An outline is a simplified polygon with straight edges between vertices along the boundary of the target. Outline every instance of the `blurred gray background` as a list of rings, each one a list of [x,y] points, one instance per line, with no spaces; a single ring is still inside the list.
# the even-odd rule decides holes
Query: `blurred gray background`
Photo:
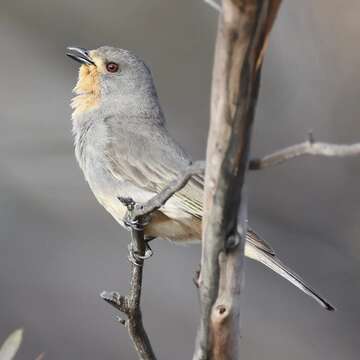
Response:
[[[114,320],[115,313],[98,295],[103,289],[127,291],[129,265],[126,258],[129,237],[97,203],[84,181],[73,155],[69,101],[77,74],[77,65],[64,56],[65,46],[72,45],[93,48],[106,44],[132,49],[147,61],[152,69],[169,126],[174,135],[196,159],[204,158],[208,124],[209,92],[217,14],[200,0],[174,1],[107,0],[97,1],[2,0],[0,4],[0,286],[0,341],[16,327],[25,327],[25,338],[17,360],[33,359],[44,350],[46,359],[136,359],[126,330]],[[302,158],[273,169],[251,173],[249,177],[250,222],[277,250],[281,258],[337,306],[338,312],[329,313],[278,276],[249,260],[246,264],[246,290],[243,309],[243,359],[291,360],[310,359],[358,359],[360,347],[360,206],[359,201],[360,159]],[[360,48],[360,2],[333,0],[284,1],[271,39],[270,50],[266,57],[252,150],[253,155],[262,155],[303,140],[311,128],[318,140],[342,143],[360,142]],[[143,306],[145,324],[159,359],[191,359],[199,312],[197,293],[192,282],[193,273],[199,262],[200,250],[198,246],[179,247],[165,242],[157,242],[153,244],[155,255],[146,265]]]

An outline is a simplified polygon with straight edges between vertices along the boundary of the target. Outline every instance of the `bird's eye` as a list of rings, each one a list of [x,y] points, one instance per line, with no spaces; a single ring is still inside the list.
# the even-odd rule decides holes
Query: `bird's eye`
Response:
[[[118,71],[119,67],[118,63],[110,62],[106,64],[106,68],[108,72],[114,73]]]

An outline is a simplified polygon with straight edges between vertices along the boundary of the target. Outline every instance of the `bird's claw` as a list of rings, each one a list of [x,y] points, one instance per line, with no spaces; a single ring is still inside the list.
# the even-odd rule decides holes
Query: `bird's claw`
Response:
[[[147,242],[145,246],[146,246],[145,255],[139,255],[136,250],[135,251],[133,245],[131,242],[128,246],[128,252],[129,250],[128,259],[133,265],[137,266],[141,266],[143,261],[148,259],[153,256],[153,252],[151,248]]]
[[[119,195],[118,199],[127,209],[128,210],[124,220],[124,225],[128,228],[138,231],[142,231],[146,225],[150,222],[151,218],[150,215],[145,215],[139,216],[137,217],[134,213],[133,215],[134,210],[139,209],[141,209],[143,205],[142,204],[138,204],[130,197],[120,197]]]
[[[147,224],[149,224],[150,220],[150,216],[142,217],[141,219],[133,218],[129,215],[124,221],[125,226],[130,229],[132,229],[138,231],[142,231]]]
[[[132,229],[138,231],[142,231],[144,227],[143,223],[141,222],[137,219],[133,219],[129,217],[128,218],[124,220],[124,223],[127,228]]]

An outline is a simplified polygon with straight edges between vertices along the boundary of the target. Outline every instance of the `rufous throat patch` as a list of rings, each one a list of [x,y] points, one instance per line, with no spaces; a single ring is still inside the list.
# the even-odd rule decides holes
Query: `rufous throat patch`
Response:
[[[98,106],[100,99],[101,92],[100,91],[100,72],[102,69],[101,63],[97,64],[99,61],[99,59],[94,59],[96,65],[81,65],[79,71],[79,76],[78,81],[74,89],[76,96],[72,99],[71,106],[74,110],[72,116],[74,117],[79,114],[86,112]]]

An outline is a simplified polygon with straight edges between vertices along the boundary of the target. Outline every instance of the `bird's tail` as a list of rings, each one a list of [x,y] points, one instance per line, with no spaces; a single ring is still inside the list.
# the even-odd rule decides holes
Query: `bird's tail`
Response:
[[[276,256],[265,251],[259,248],[248,242],[247,241],[245,251],[246,255],[251,258],[260,262],[284,278],[290,282],[311,297],[327,310],[334,311],[335,309],[331,304],[322,297],[313,289],[308,285],[307,285],[303,279],[284,265]]]

